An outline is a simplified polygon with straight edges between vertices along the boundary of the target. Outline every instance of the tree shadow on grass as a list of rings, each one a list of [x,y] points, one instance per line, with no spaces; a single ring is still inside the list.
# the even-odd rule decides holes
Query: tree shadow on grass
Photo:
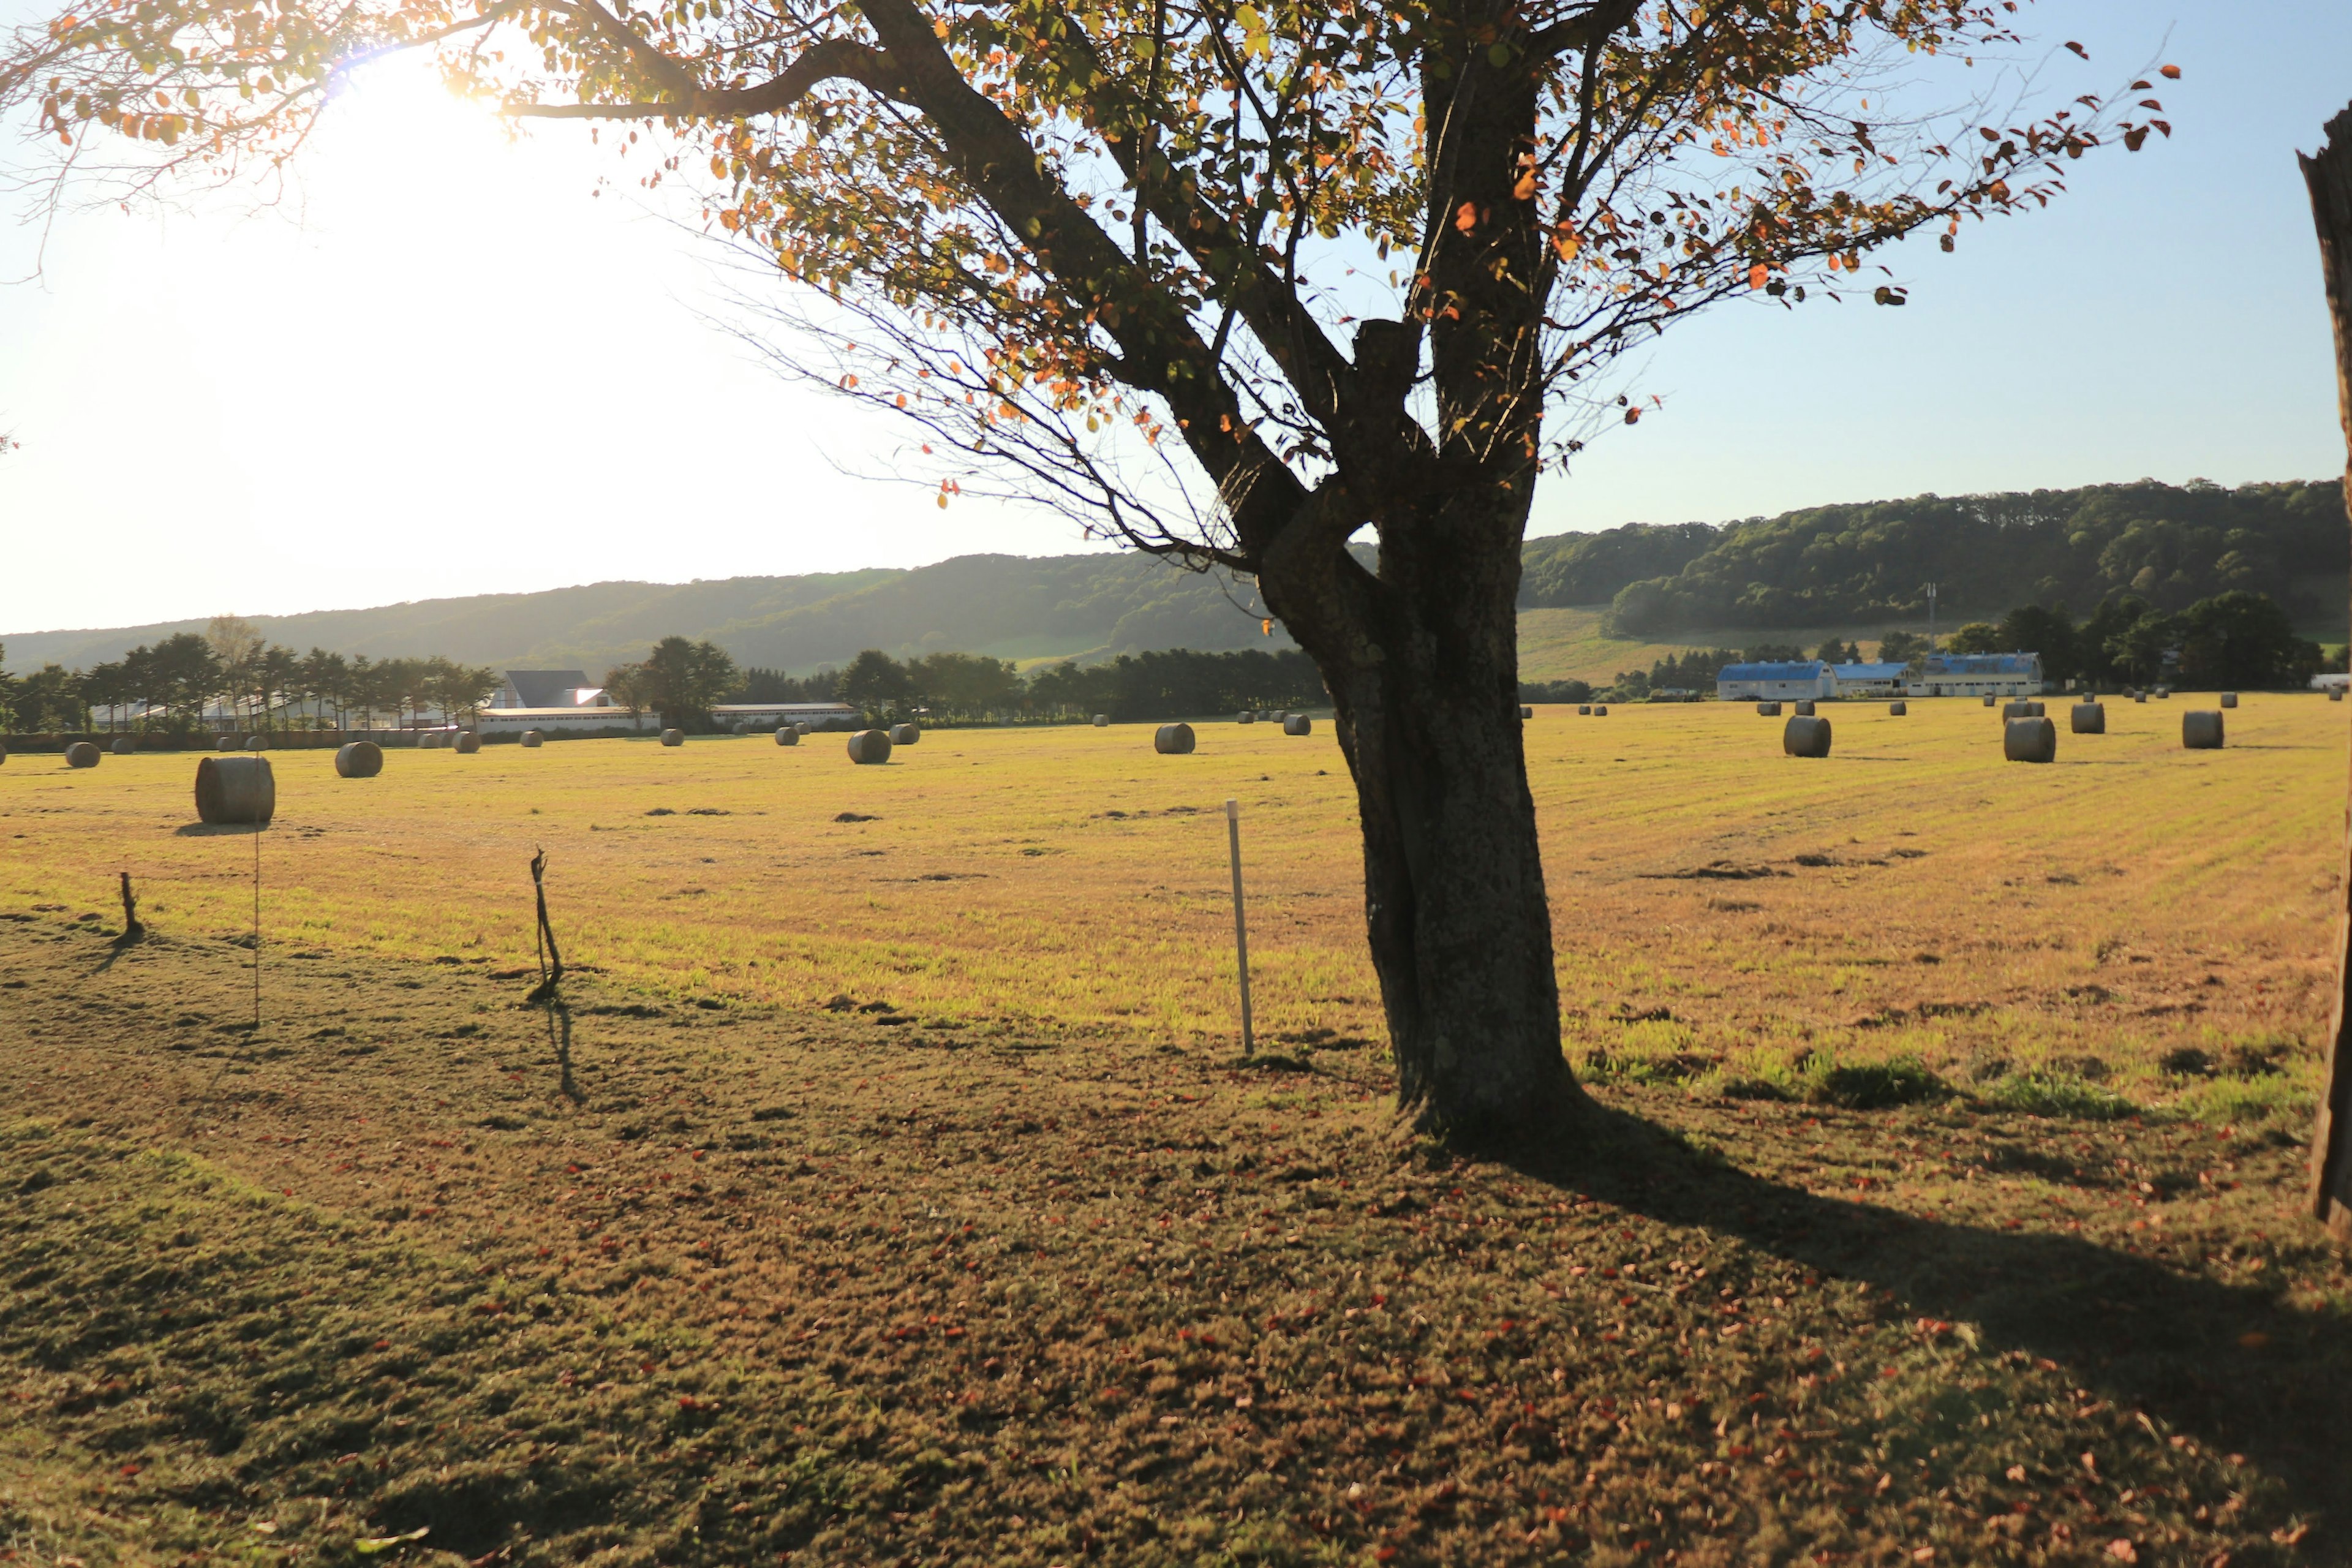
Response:
[[[1696,1153],[1674,1131],[1593,1103],[1577,1112],[1584,1129],[1577,1149],[1516,1152],[1507,1162],[1528,1177],[1666,1223],[1714,1231],[1822,1273],[1883,1288],[1922,1315],[1977,1324],[1987,1350],[2018,1350],[2058,1363],[2083,1384],[2124,1409],[2144,1411],[2218,1449],[2246,1455],[2285,1485],[2296,1511],[2340,1521],[2352,1514],[2352,1460],[2347,1458],[2347,1422],[2352,1419],[2352,1342],[2341,1320],[2293,1308],[2265,1291],[2199,1278],[2149,1258],[2055,1232],[1988,1230],[1808,1193]]]
[[[186,837],[245,836],[267,831],[268,824],[218,824],[189,823],[173,829],[174,836]]]

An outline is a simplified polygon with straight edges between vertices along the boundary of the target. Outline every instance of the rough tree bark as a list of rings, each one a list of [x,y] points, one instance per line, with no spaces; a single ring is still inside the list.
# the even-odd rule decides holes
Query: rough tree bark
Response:
[[[1423,283],[1435,438],[1405,413],[1424,330],[1418,322],[1373,321],[1358,327],[1351,366],[1336,386],[1332,475],[1258,553],[1261,592],[1324,675],[1358,794],[1363,836],[1369,941],[1399,1071],[1400,1108],[1410,1126],[1464,1142],[1521,1140],[1565,1131],[1561,1115],[1583,1100],[1562,1056],[1550,921],[1518,719],[1516,604],[1544,401],[1541,337],[1545,242],[1524,166],[1541,113],[1533,77],[1480,70],[1474,58],[1464,69],[1423,71],[1430,121],[1444,126],[1433,153],[1448,184]],[[1349,534],[1368,521],[1379,531],[1379,567],[1367,573],[1344,548]]]
[[[2346,903],[2338,931],[2338,983],[2333,1013],[2328,1068],[2313,1141],[2311,1196],[2315,1216],[2343,1239],[2352,1241],[2352,819],[2347,820],[2347,849],[2338,892]],[[2299,158],[2313,204],[2336,351],[2339,399],[2347,442],[2346,500],[2348,518],[2352,518],[2352,106],[2326,126],[2326,142],[2317,155]]]

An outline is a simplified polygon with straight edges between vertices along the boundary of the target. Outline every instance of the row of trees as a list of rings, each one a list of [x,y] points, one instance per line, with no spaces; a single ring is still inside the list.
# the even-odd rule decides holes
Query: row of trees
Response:
[[[1957,628],[1946,644],[1953,653],[2036,651],[2047,680],[2085,680],[2101,685],[2178,683],[2193,687],[2284,687],[2305,684],[2313,674],[2343,663],[2296,633],[2286,611],[2265,594],[2234,591],[2204,598],[2170,614],[2132,595],[2105,601],[2079,626],[2063,606],[2024,605],[2011,611],[1999,623],[1972,622]]]
[[[617,702],[635,712],[656,711],[665,724],[690,728],[708,726],[713,707],[730,702],[845,701],[873,716],[920,713],[940,721],[1086,716],[1099,712],[1132,721],[1318,704],[1328,700],[1311,659],[1297,649],[1217,652],[1175,649],[1129,655],[1095,666],[1063,660],[1024,677],[1014,662],[982,655],[943,650],[902,661],[877,648],[862,651],[843,669],[827,667],[803,678],[756,667],[743,671],[716,645],[674,637],[661,640],[645,660],[614,668],[605,677],[606,689]]]
[[[214,713],[240,728],[268,731],[300,726],[372,728],[380,715],[398,721],[432,711],[471,716],[499,689],[499,673],[436,657],[372,659],[314,648],[305,655],[269,642],[237,617],[216,617],[204,634],[180,633],[77,672],[51,663],[23,678],[10,678],[0,668],[0,720],[18,732],[80,731],[95,729],[189,732]]]

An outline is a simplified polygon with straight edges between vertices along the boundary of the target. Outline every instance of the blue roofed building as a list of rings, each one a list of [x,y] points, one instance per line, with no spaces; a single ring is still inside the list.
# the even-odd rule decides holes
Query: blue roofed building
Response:
[[[2039,653],[2015,652],[1980,655],[1931,654],[1920,660],[1918,672],[1906,679],[1905,691],[1911,696],[1989,696],[2016,699],[2041,695],[2044,685]]]
[[[1723,667],[1717,673],[1717,697],[1724,700],[1760,700],[1827,698],[1836,695],[1832,668],[1821,659],[1808,660],[1736,663]]]
[[[1903,690],[1909,665],[1899,662],[1863,662],[1842,664],[1831,667],[1830,672],[1834,683],[1834,695],[1842,697],[1893,697]]]

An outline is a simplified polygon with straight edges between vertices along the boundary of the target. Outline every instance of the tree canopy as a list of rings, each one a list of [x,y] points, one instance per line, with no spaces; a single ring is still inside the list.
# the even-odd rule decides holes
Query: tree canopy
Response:
[[[2067,160],[2116,135],[2134,148],[2166,124],[2157,100],[2080,98],[2042,117],[1921,128],[1885,92],[1881,54],[1965,57],[2017,44],[2009,5],[1962,0],[1790,1],[1694,8],[1635,0],[1017,0],[1000,5],[566,0],[149,0],[76,6],[17,34],[0,63],[0,100],[31,106],[67,161],[109,132],[137,185],[285,159],[300,144],[342,69],[395,50],[428,53],[453,85],[517,118],[617,122],[609,142],[654,184],[694,181],[711,221],[816,291],[797,306],[829,363],[789,355],[792,368],[917,419],[963,461],[940,479],[942,504],[976,477],[1086,506],[1098,525],[1143,546],[1250,569],[1357,442],[1391,442],[1524,475],[1577,447],[1584,422],[1546,430],[1545,410],[1670,319],[1751,290],[1793,303],[1821,290],[1900,304],[1903,288],[1860,275],[1872,248],[1932,225],[1949,249],[1961,220],[2047,202]],[[1193,462],[1169,466],[1171,436]]]

